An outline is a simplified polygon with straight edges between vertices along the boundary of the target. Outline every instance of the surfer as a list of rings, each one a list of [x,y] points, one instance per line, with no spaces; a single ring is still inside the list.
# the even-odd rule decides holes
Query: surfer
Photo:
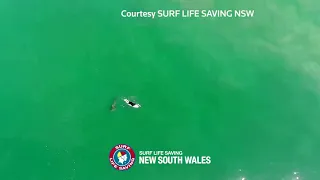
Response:
[[[112,105],[110,109],[110,111],[112,111],[116,110],[116,98],[115,98]]]
[[[140,108],[141,106],[141,105],[134,102],[128,100],[128,99],[125,98],[123,99],[126,104],[134,108]]]

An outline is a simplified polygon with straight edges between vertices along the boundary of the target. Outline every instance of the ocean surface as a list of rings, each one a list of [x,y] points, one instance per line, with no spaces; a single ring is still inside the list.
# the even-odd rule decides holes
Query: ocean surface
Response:
[[[320,176],[320,63],[320,33],[319,2],[315,0],[282,1],[224,0],[121,1],[83,0],[57,1],[29,0],[1,0],[0,8],[0,180],[95,180],[110,179],[165,180],[281,180],[318,180]],[[111,167],[108,157],[111,148],[120,143],[128,144],[136,150],[180,150],[186,155],[202,156],[209,155],[213,162],[209,165],[141,165],[137,163],[127,172],[117,171]],[[168,18],[146,19],[122,18],[120,12],[125,9],[131,11],[155,11],[161,9],[255,9],[254,18]],[[143,107],[139,109],[122,108],[120,100],[116,111],[110,113],[109,109],[114,98],[133,96]]]

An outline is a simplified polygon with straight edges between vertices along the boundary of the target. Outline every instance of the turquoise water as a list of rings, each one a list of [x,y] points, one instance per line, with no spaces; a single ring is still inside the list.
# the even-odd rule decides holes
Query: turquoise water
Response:
[[[122,1],[109,3],[105,1],[36,1],[28,2],[3,0],[0,5],[0,86],[0,178],[8,180],[36,180],[40,179],[57,180],[90,180],[111,178],[124,179],[215,179],[236,180],[244,178],[252,180],[291,180],[297,177],[301,179],[317,180],[320,165],[316,154],[319,150],[319,63],[319,20],[316,15],[318,3],[314,1],[275,2],[235,1],[159,1],[155,2],[135,1]],[[108,153],[113,146],[120,143],[130,144],[136,151],[157,149],[166,150],[181,150],[187,155],[211,155],[212,164],[204,166],[176,165],[136,165],[126,172],[118,172],[111,167],[108,161]],[[125,19],[120,16],[121,10],[192,9],[255,9],[254,18],[142,19]],[[114,97],[134,96],[143,107],[138,110],[120,107],[112,114],[109,109]]]

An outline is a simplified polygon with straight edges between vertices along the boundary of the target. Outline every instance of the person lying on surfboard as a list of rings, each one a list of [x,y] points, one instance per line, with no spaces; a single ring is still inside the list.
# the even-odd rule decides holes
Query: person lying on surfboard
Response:
[[[134,108],[140,108],[141,106],[141,105],[131,101],[125,98],[123,99],[126,104]]]

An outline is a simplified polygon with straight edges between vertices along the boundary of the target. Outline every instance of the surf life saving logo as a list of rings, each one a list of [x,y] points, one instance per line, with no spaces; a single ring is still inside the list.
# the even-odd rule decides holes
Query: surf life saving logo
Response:
[[[109,160],[112,166],[116,169],[122,171],[130,169],[133,165],[135,161],[135,154],[132,148],[129,146],[125,144],[119,144],[112,148],[109,155]]]

